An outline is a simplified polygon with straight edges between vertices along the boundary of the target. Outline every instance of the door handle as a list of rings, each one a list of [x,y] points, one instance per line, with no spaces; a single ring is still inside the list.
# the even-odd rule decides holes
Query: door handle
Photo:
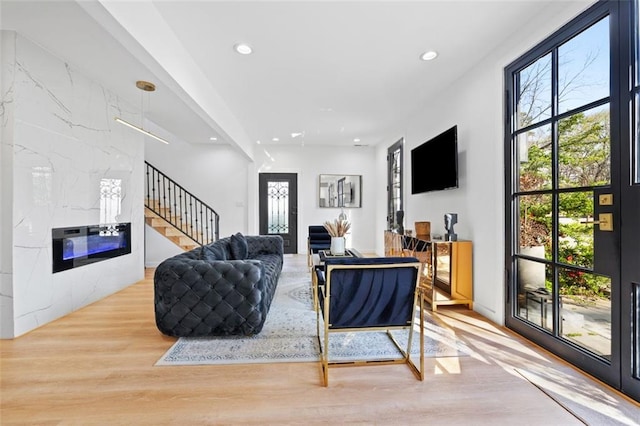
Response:
[[[589,220],[579,222],[582,224],[588,224],[599,225],[599,229],[602,231],[613,231],[613,217],[612,213],[600,213],[598,217],[599,220],[593,220],[589,221]]]

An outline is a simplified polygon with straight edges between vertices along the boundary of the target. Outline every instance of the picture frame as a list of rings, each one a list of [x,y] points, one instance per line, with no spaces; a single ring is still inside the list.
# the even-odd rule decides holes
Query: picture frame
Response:
[[[318,206],[322,208],[361,208],[362,180],[362,175],[319,174]]]

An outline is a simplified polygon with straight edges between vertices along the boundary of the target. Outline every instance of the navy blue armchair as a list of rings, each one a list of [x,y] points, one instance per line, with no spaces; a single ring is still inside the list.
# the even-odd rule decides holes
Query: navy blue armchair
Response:
[[[324,281],[318,288],[317,332],[320,345],[324,387],[328,385],[328,370],[330,366],[348,365],[385,364],[407,364],[420,381],[424,379],[424,319],[422,305],[418,284],[421,265],[417,258],[409,257],[381,257],[379,258],[349,258],[327,259],[325,264]],[[332,361],[329,351],[331,335],[335,333],[354,332],[368,332],[384,330],[403,357],[398,359]],[[411,357],[411,351],[414,329],[417,329],[416,318],[419,318],[420,342],[420,363],[419,368]],[[402,347],[393,336],[390,331],[404,329],[408,331],[408,343],[406,348]]]
[[[310,225],[308,233],[308,265],[310,268],[313,264],[313,254],[317,254],[321,250],[329,250],[331,243],[331,237],[327,231],[324,226],[314,225]]]

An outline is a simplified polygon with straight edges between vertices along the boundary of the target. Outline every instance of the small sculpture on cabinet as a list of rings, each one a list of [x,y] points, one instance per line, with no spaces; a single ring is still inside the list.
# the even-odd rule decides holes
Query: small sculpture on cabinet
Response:
[[[444,216],[445,227],[446,233],[445,237],[446,241],[457,241],[457,234],[454,233],[454,226],[457,222],[457,213],[446,213]]]

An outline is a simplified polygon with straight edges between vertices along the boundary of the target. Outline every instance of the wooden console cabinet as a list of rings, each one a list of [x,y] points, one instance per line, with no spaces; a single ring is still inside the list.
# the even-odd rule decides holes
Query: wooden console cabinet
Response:
[[[389,231],[385,231],[385,255],[399,255],[412,256],[418,258],[423,266],[421,273],[420,285],[424,299],[430,303],[432,310],[436,312],[438,305],[451,305],[460,304],[467,305],[470,310],[473,306],[472,241],[428,241],[406,236],[395,234]]]

